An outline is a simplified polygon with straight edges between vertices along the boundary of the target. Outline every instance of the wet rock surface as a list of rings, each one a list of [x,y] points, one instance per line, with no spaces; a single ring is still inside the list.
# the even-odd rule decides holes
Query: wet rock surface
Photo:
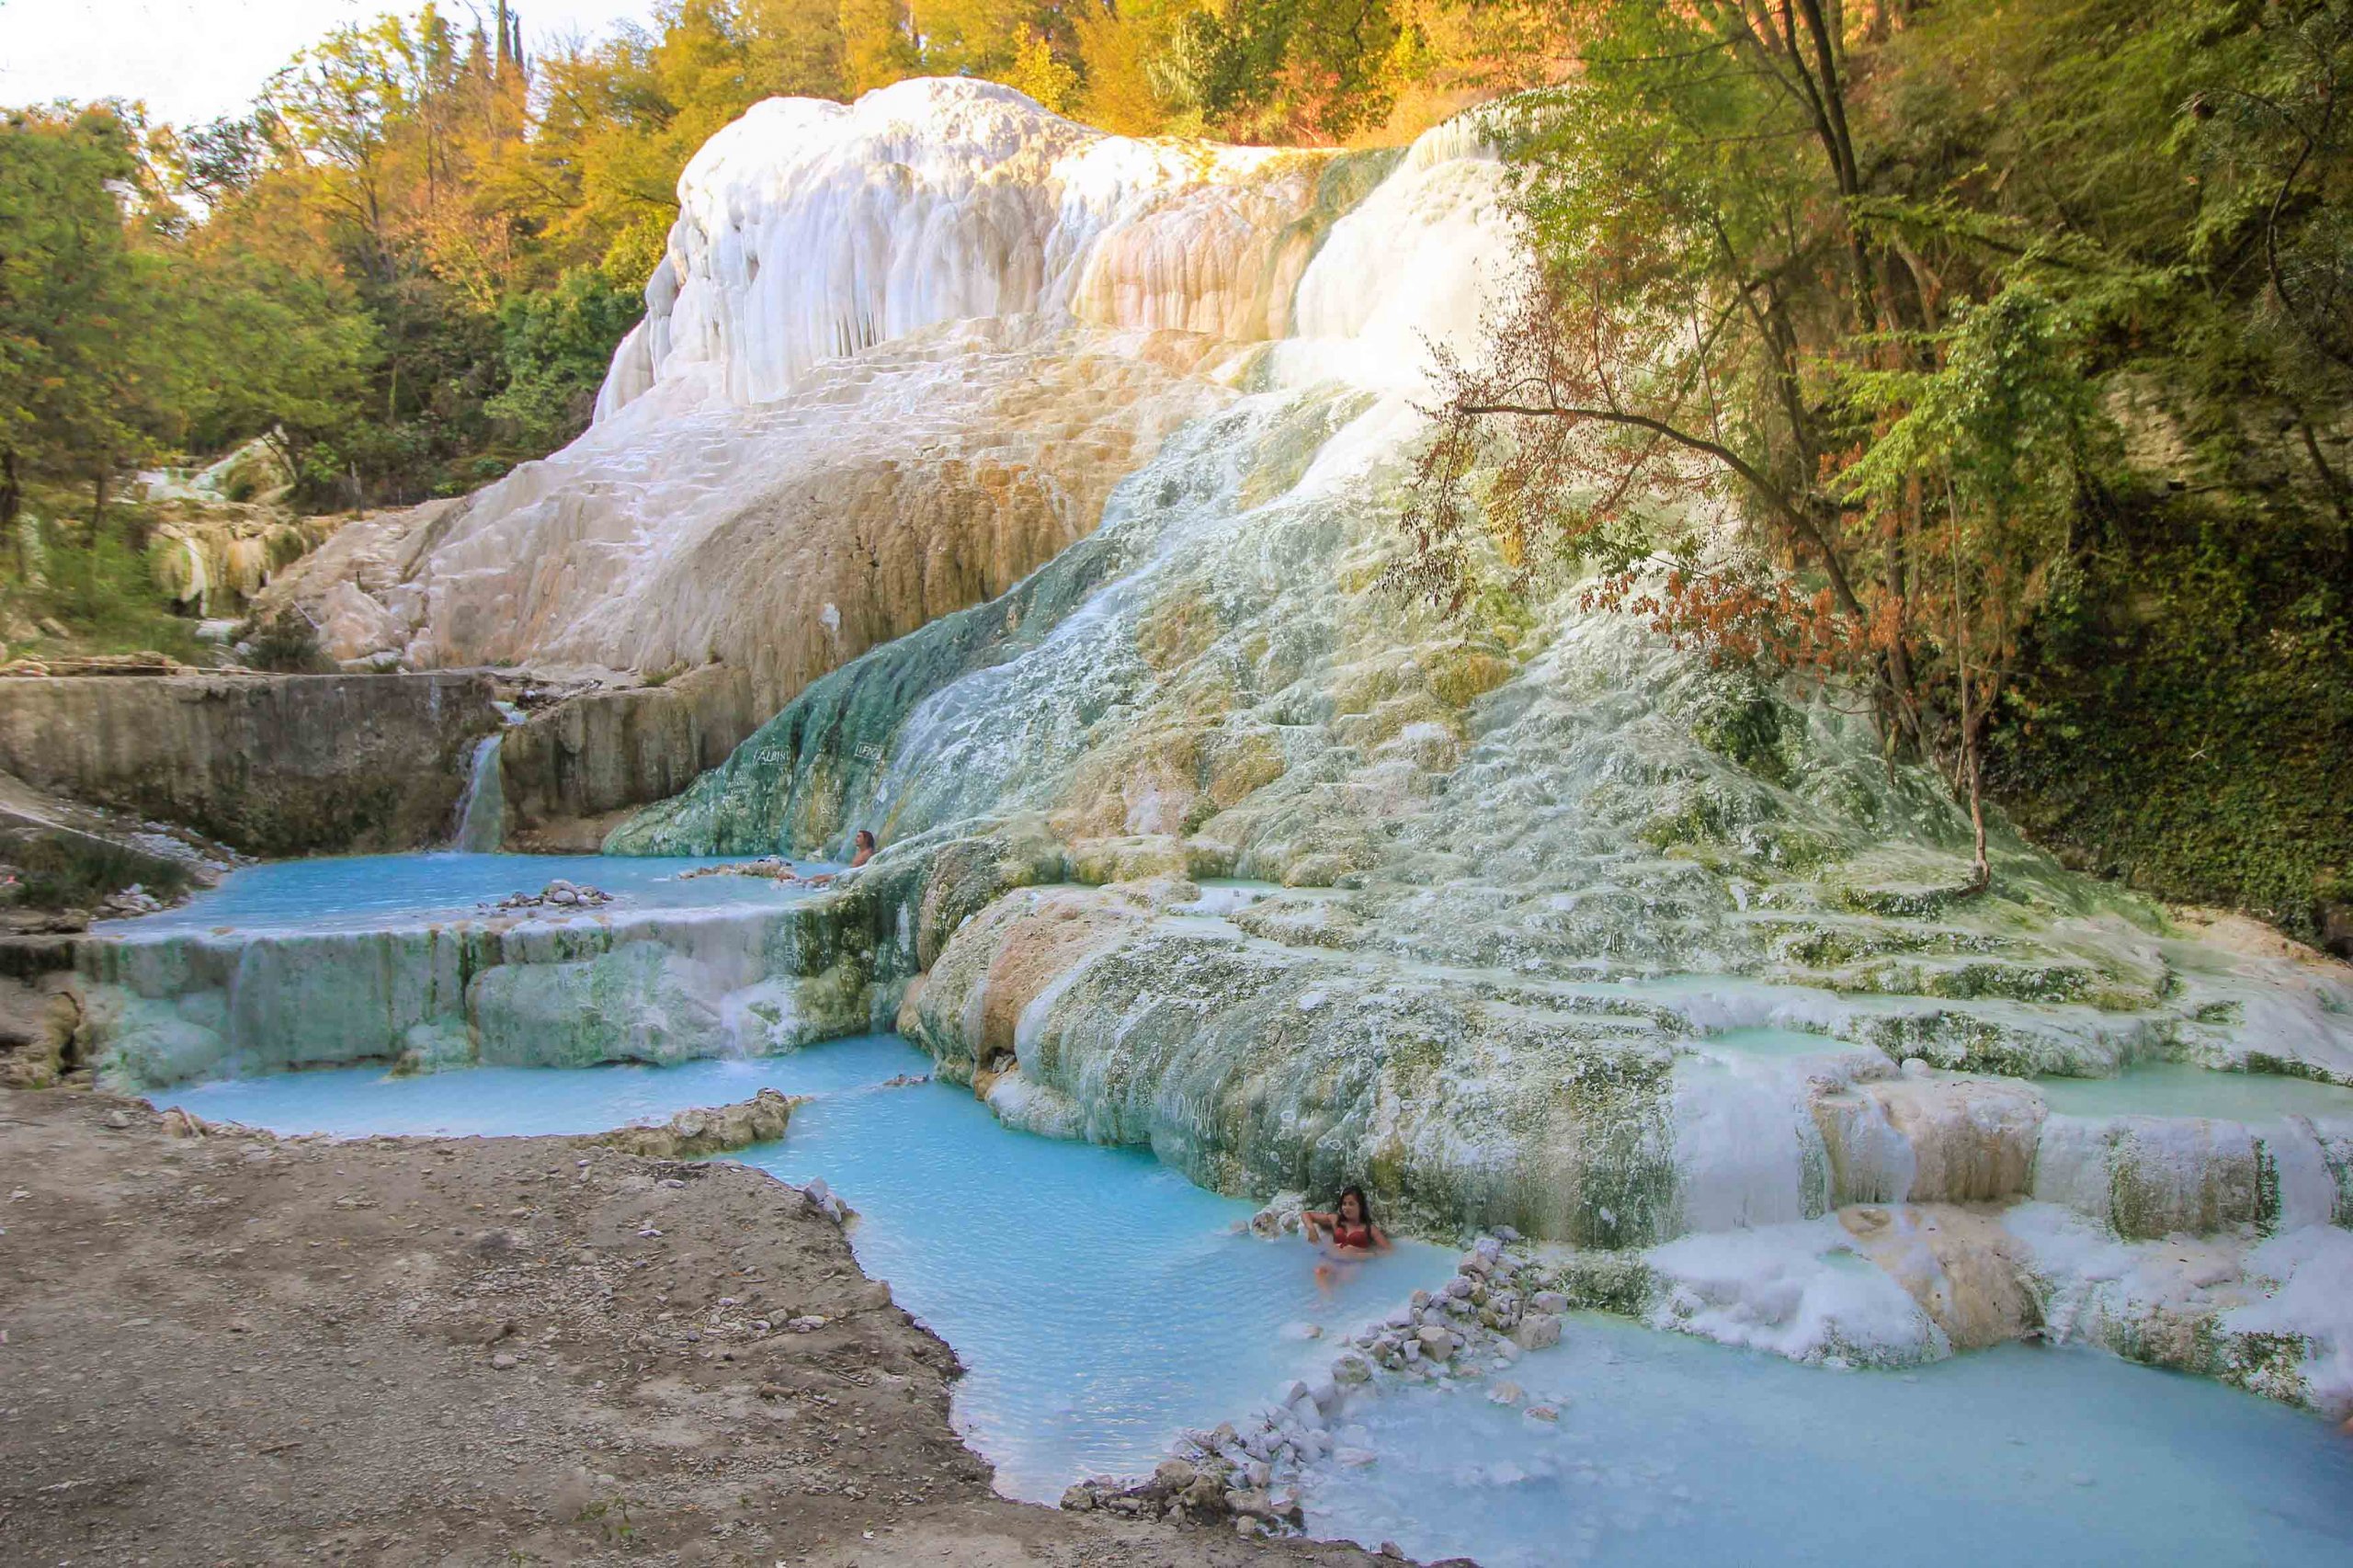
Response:
[[[701,771],[721,762],[771,710],[755,704],[748,672],[733,665],[702,665],[657,684],[591,686],[536,707],[505,736],[501,758],[509,847],[530,852],[590,852],[630,810],[678,791]]]
[[[1364,1562],[1350,1548],[1249,1546],[1229,1531],[1180,1533],[1104,1512],[1086,1518],[994,1498],[984,1464],[954,1439],[946,1417],[955,1358],[859,1273],[840,1232],[793,1189],[734,1165],[666,1164],[557,1140],[281,1140],[178,1117],[179,1137],[145,1104],[74,1092],[0,1093],[0,1554],[13,1561],[552,1562],[1114,1564],[1179,1568],[1257,1562]]]
[[[505,913],[546,909],[570,911],[600,907],[613,903],[615,895],[598,888],[577,884],[566,880],[557,880],[547,883],[538,894],[517,892],[487,907]]]
[[[100,918],[154,912],[196,889],[210,885],[240,859],[234,851],[185,829],[80,803],[0,772],[0,919],[8,932],[83,929],[94,913]]]
[[[287,855],[412,847],[441,841],[462,787],[472,741],[499,727],[488,676],[461,673],[407,676],[272,676],[236,674],[0,680],[0,767],[35,787],[115,810],[180,824],[251,854]]]
[[[620,1128],[578,1140],[585,1145],[604,1147],[646,1157],[671,1159],[693,1158],[731,1152],[785,1136],[796,1098],[765,1087],[752,1099],[721,1107],[683,1108],[659,1126]]]

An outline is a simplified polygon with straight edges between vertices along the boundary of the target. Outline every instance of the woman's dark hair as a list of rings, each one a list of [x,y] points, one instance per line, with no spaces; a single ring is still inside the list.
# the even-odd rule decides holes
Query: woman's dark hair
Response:
[[[857,831],[854,841],[858,844],[870,846],[875,844],[874,835],[870,830],[860,829]]]
[[[1350,1185],[1342,1189],[1333,1212],[1336,1219],[1345,1222],[1346,1217],[1345,1210],[1347,1199],[1352,1195],[1357,1199],[1359,1210],[1358,1223],[1369,1228],[1375,1223],[1368,1198],[1359,1186]]]

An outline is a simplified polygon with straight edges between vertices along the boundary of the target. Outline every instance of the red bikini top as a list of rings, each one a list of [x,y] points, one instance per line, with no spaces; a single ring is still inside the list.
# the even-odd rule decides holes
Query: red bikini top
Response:
[[[1369,1250],[1372,1244],[1372,1232],[1370,1224],[1353,1227],[1336,1220],[1332,1230],[1336,1244]]]

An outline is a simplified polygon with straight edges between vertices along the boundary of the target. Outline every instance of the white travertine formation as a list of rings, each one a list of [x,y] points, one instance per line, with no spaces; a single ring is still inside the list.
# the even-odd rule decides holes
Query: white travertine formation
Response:
[[[1234,340],[1279,332],[1288,285],[1304,264],[1312,236],[1292,227],[1313,196],[1324,158],[1271,149],[1241,149],[1112,137],[1049,114],[1011,88],[966,80],[917,79],[875,91],[850,106],[809,99],[769,99],[716,135],[691,159],[679,182],[681,210],[665,258],[647,289],[648,316],[623,345],[598,405],[603,419],[654,385],[685,381],[745,403],[784,396],[815,366],[946,322],[984,317],[1073,317],[1100,327],[1175,328]]]
[[[646,288],[647,315],[619,348],[585,437],[465,500],[360,520],[276,592],[310,610],[332,655],[357,665],[510,665],[652,674],[716,662],[748,670],[762,711],[873,644],[1002,590],[1094,528],[1111,484],[1142,466],[1171,429],[1216,407],[1270,339],[1279,379],[1343,378],[1385,392],[1411,388],[1427,361],[1424,336],[1449,337],[1475,324],[1480,262],[1501,253],[1495,165],[1460,126],[1434,132],[1401,158],[1110,137],[1051,115],[1010,88],[968,80],[915,80],[873,92],[854,104],[771,99],[714,136],[687,166],[668,253]]]

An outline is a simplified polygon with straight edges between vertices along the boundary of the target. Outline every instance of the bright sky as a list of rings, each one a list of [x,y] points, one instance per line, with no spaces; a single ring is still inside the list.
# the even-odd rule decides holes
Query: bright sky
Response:
[[[145,100],[154,118],[188,124],[244,108],[268,75],[298,51],[337,25],[370,19],[386,11],[414,12],[418,0],[0,0],[0,106],[111,97]],[[654,0],[513,0],[522,17],[527,51],[574,30],[593,36],[619,17],[650,18]],[[476,6],[486,16],[494,13],[496,0],[440,0],[444,14],[461,20]]]

